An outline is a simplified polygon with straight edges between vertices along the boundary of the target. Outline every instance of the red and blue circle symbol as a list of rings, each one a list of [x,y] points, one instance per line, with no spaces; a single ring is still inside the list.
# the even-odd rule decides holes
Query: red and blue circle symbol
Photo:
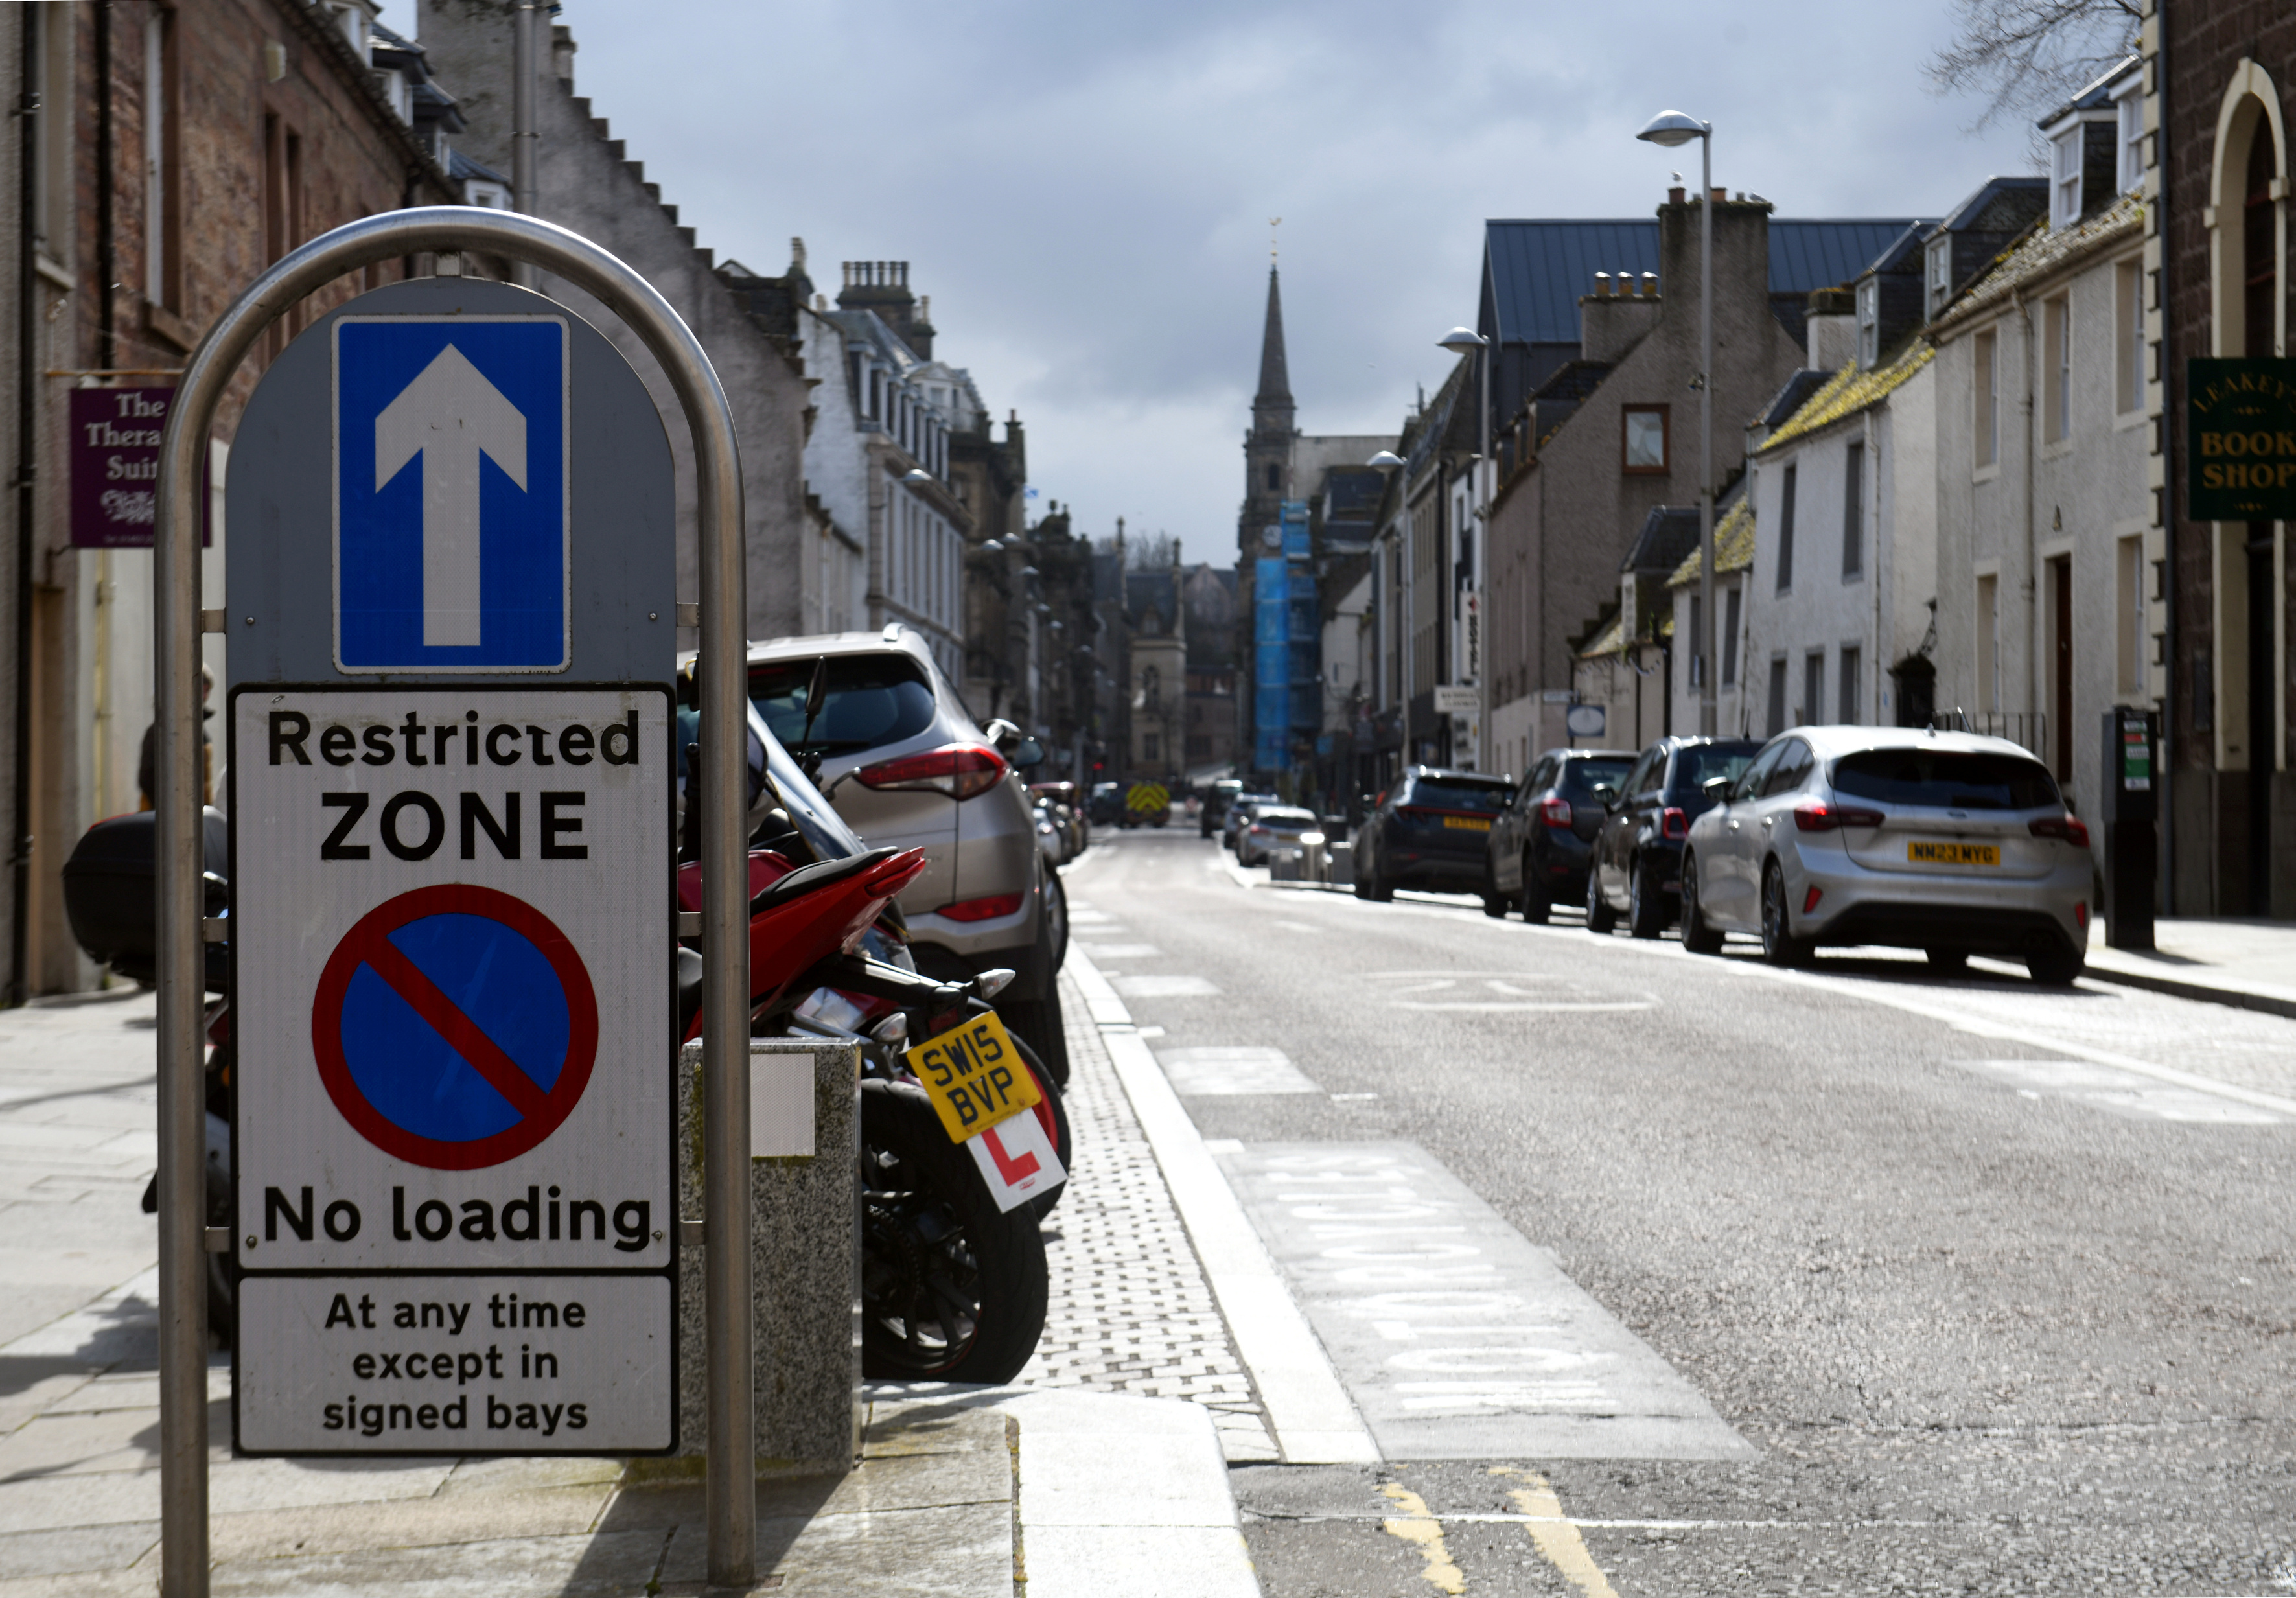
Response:
[[[313,1043],[320,1076],[339,1111],[367,1141],[390,1155],[431,1169],[468,1170],[497,1165],[537,1147],[564,1122],[587,1086],[596,1054],[599,1017],[593,985],[570,939],[540,912],[512,895],[477,886],[447,883],[404,893],[379,905],[344,935],[323,971],[313,1007]]]

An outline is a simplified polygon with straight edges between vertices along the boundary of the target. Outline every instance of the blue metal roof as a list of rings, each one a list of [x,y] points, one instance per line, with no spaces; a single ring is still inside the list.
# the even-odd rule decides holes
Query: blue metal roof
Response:
[[[1578,344],[1580,327],[1578,299],[1593,290],[1595,272],[1656,272],[1660,264],[1660,226],[1656,218],[1488,221],[1485,315],[1495,291],[1500,333],[1506,342]],[[1773,295],[1802,293],[1853,281],[1913,224],[1913,219],[1770,219],[1768,289]]]

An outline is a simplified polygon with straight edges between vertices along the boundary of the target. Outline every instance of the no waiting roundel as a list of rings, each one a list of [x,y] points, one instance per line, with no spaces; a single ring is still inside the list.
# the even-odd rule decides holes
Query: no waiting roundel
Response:
[[[347,932],[323,970],[313,1004],[312,1039],[319,1073],[337,1109],[364,1138],[390,1155],[430,1169],[467,1170],[498,1165],[537,1147],[564,1122],[587,1086],[598,1046],[598,1012],[592,982],[568,938],[540,912],[512,895],[477,886],[448,883],[401,894],[375,907]]]

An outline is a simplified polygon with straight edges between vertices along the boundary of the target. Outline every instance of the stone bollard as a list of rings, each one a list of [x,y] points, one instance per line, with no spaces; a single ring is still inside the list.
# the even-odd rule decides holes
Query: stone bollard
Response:
[[[753,1274],[755,1446],[759,1460],[842,1472],[850,1469],[859,1449],[858,1047],[825,1039],[750,1039],[753,1160],[750,1186]],[[679,1257],[680,1453],[702,1454],[707,1433],[703,1249],[682,1248]],[[680,1053],[679,1198],[682,1217],[701,1216],[701,1044],[692,1042]]]

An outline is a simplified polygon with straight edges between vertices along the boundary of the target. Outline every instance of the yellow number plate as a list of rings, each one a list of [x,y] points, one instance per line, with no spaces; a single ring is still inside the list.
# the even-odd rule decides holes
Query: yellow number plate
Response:
[[[1915,840],[1907,843],[1907,857],[1910,863],[1934,865],[1997,867],[2001,862],[1998,846],[1951,841]]]
[[[1466,830],[1487,832],[1490,830],[1491,823],[1486,819],[1447,815],[1444,819],[1444,824],[1447,829]]]
[[[960,1143],[1037,1103],[1042,1096],[1000,1019],[987,1013],[908,1049],[905,1062],[928,1093],[951,1140]]]

